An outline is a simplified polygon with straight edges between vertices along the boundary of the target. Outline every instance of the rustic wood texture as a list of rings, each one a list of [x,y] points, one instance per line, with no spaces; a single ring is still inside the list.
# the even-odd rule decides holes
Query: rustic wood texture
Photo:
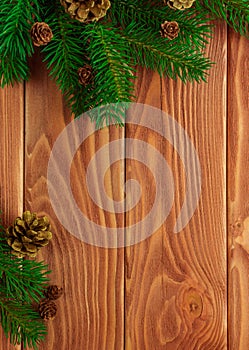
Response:
[[[178,156],[171,145],[156,134],[145,128],[130,124],[126,129],[126,137],[140,139],[152,144],[164,155],[173,172],[175,181],[175,203],[163,227],[146,240],[138,245],[126,248],[125,273],[125,308],[126,350],[142,349],[193,350],[226,349],[226,193],[226,103],[226,30],[224,25],[217,24],[213,40],[208,50],[208,55],[217,62],[210,74],[207,84],[203,83],[184,86],[180,81],[161,80],[157,74],[140,71],[137,93],[138,101],[162,109],[177,120],[186,130],[195,146],[200,159],[202,175],[202,192],[198,208],[190,222],[182,232],[174,235],[173,230],[185,193],[184,170]],[[143,190],[140,204],[126,215],[127,227],[142,219],[143,214],[148,211],[155,188],[152,183],[149,169],[131,160],[126,166],[128,178],[136,178],[141,184]],[[193,186],[198,180],[192,173]]]
[[[249,348],[249,334],[248,330],[249,318],[249,300],[248,296],[249,282],[249,176],[249,139],[248,135],[249,125],[249,86],[248,82],[249,60],[249,41],[241,37],[230,30],[228,39],[228,145],[228,214],[229,242],[228,249],[229,267],[228,271],[229,275],[229,321],[228,325],[230,350],[243,350]]]
[[[64,296],[57,301],[58,314],[55,320],[48,323],[48,336],[45,343],[40,345],[38,350],[72,350],[76,349],[99,350],[149,350],[154,349],[183,350],[243,350],[249,348],[248,317],[249,253],[248,156],[249,143],[248,134],[249,97],[247,81],[249,42],[230,30],[227,35],[225,24],[218,23],[214,37],[208,49],[208,55],[217,63],[211,71],[207,84],[187,84],[159,78],[157,74],[140,69],[136,85],[137,101],[159,108],[173,117],[188,133],[199,155],[202,173],[202,192],[198,208],[186,228],[178,234],[173,234],[173,228],[183,202],[186,190],[184,165],[171,144],[154,132],[142,127],[129,124],[124,130],[112,127],[97,132],[89,137],[79,148],[72,162],[71,175],[72,191],[80,209],[89,219],[104,226],[121,228],[135,223],[143,218],[151,209],[155,195],[155,183],[152,170],[141,163],[133,160],[115,162],[106,173],[104,179],[106,191],[110,198],[121,201],[124,197],[123,188],[124,180],[135,179],[141,184],[142,196],[137,206],[124,215],[104,212],[91,200],[86,190],[85,175],[90,158],[104,145],[118,139],[124,140],[125,136],[142,140],[154,146],[166,159],[172,171],[175,183],[175,197],[172,209],[164,225],[148,239],[135,246],[118,249],[107,249],[91,246],[79,240],[63,228],[52,209],[47,190],[47,167],[52,148],[58,136],[72,119],[55,84],[48,77],[45,68],[37,54],[31,61],[32,78],[25,86],[20,85],[0,91],[1,194],[0,201],[4,224],[8,225],[25,208],[50,216],[54,234],[52,243],[41,251],[38,259],[44,259],[52,270],[51,282],[64,288]],[[0,350],[21,350],[20,346],[12,347],[0,330]],[[65,215],[70,215],[70,205],[65,211]],[[98,184],[97,170],[93,181]],[[227,246],[226,229],[228,233],[228,251]],[[194,175],[191,182],[196,183]]]
[[[4,227],[11,224],[17,215],[22,213],[23,207],[23,144],[24,136],[23,138],[24,129],[23,125],[24,121],[24,90],[22,85],[18,85],[13,88],[6,88],[0,91],[0,118],[1,122],[0,135],[0,156],[1,160],[0,173],[1,184],[0,191],[0,207],[3,214],[2,218]],[[9,344],[4,335],[1,328],[0,331],[0,348],[6,350],[13,350],[11,349],[21,350],[20,346],[15,347]]]
[[[25,207],[40,214],[45,214],[50,217],[53,230],[53,241],[48,247],[43,249],[39,257],[46,261],[53,272],[51,276],[51,283],[62,286],[64,290],[64,295],[58,302],[58,315],[54,321],[48,323],[48,337],[46,343],[42,344],[39,349],[49,350],[56,349],[123,349],[124,301],[123,250],[111,250],[95,247],[84,243],[67,232],[56,217],[51,206],[47,189],[47,167],[52,147],[57,138],[72,118],[64,105],[62,97],[55,85],[48,77],[46,70],[40,59],[37,55],[31,63],[32,78],[26,87],[26,116],[25,123],[26,127],[25,168]],[[96,210],[94,205],[86,195],[83,179],[88,161],[102,145],[122,136],[123,130],[113,127],[110,131],[106,128],[88,139],[77,152],[72,164],[72,170],[71,183],[78,205],[88,218],[96,221],[104,227],[108,221],[110,227],[123,226],[124,218],[119,216],[115,223],[115,218],[103,215],[101,210]],[[121,196],[119,181],[111,181],[117,177],[122,177],[123,165],[115,166],[106,176],[106,182],[109,191],[114,192],[116,197]],[[65,215],[71,215],[70,206],[65,208]],[[59,195],[64,196],[63,189]]]

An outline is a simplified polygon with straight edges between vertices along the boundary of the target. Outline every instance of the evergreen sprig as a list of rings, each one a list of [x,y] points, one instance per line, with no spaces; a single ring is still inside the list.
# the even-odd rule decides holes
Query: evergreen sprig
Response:
[[[183,11],[171,9],[164,0],[111,0],[111,6],[106,16],[96,23],[82,23],[72,19],[64,10],[59,0],[35,0],[31,2],[27,0],[2,0],[0,7],[0,82],[2,87],[16,81],[27,80],[29,76],[27,57],[32,55],[34,50],[30,36],[30,29],[35,21],[44,21],[49,25],[53,33],[53,38],[49,44],[40,48],[49,70],[49,74],[55,79],[73,113],[76,117],[94,107],[106,104],[111,106],[109,119],[102,109],[94,113],[90,113],[92,120],[96,122],[98,127],[104,120],[108,123],[114,119],[118,124],[122,124],[125,113],[125,107],[113,108],[113,103],[130,101],[134,99],[133,88],[135,76],[134,67],[140,65],[158,71],[161,76],[167,76],[174,79],[178,77],[183,81],[206,81],[208,72],[212,64],[209,59],[205,57],[205,47],[212,35],[212,25],[209,21],[220,17],[242,35],[248,35],[249,11],[248,0],[196,0],[192,7]],[[172,40],[160,36],[161,24],[165,21],[176,21],[181,29],[178,37]],[[91,65],[94,71],[94,79],[86,86],[81,85],[78,80],[78,69],[87,64]]]
[[[205,13],[205,10],[213,16],[213,18],[220,18],[226,21],[228,25],[238,32],[242,35],[248,36],[249,32],[249,5],[248,0],[215,0],[217,1],[209,0],[196,0],[196,10],[203,14]]]
[[[34,302],[38,302],[43,296],[43,292],[48,282],[47,275],[49,272],[44,262],[39,262],[32,260],[26,260],[18,258],[11,254],[11,249],[6,241],[5,234],[5,230],[0,224],[0,321],[5,334],[13,344],[23,344],[24,348],[28,346],[37,349],[37,344],[44,339],[46,332],[46,327],[40,317],[39,313],[32,306]]]
[[[135,53],[134,58],[134,64],[144,66],[147,68],[158,71],[161,76],[166,75],[174,80],[178,76],[183,82],[196,80],[197,81],[204,80],[211,63],[209,59],[203,57],[202,53],[194,50],[184,43],[178,46],[170,42],[167,46],[152,30],[148,35],[145,28],[138,27],[137,23],[132,23],[128,26],[127,26],[121,35],[130,46],[130,52]]]
[[[85,48],[82,44],[83,38],[81,31],[82,31],[82,26],[80,23],[69,18],[60,4],[61,3],[51,2],[46,7],[46,13],[43,20],[50,25],[54,36],[50,44],[42,48],[42,52],[44,56],[44,61],[47,62],[47,66],[50,71],[49,74],[53,77],[60,88],[71,108],[74,113],[79,114],[84,110],[80,96],[89,98],[85,102],[85,110],[87,110],[92,106],[94,102],[89,91],[91,87],[84,88],[79,84],[77,72],[78,68],[89,62]]]
[[[29,76],[29,70],[27,61],[27,57],[31,56],[34,51],[32,42],[29,34],[31,24],[34,22],[34,16],[39,19],[39,7],[38,0],[35,0],[31,2],[27,0],[1,0],[0,10],[0,79],[1,87],[12,84],[16,81],[18,82],[23,80],[27,80]]]
[[[131,21],[146,29],[150,28],[151,31],[155,34],[159,33],[160,26],[165,20],[170,21],[175,21],[179,24],[180,30],[180,41],[182,41],[188,45],[191,45],[192,49],[203,49],[207,43],[207,39],[211,37],[212,27],[207,21],[206,17],[199,13],[193,8],[188,9],[184,11],[174,11],[168,6],[164,6],[162,1],[154,3],[152,7],[150,2],[136,0],[132,1],[128,0],[121,0],[119,1],[114,1],[112,5],[112,11],[110,11],[110,17],[112,22],[117,26],[121,25],[123,29],[130,25]],[[162,41],[165,46],[165,40]],[[166,47],[169,43],[169,42],[168,40]]]
[[[46,332],[46,327],[40,316],[37,311],[35,311],[30,303],[22,303],[17,299],[15,299],[8,297],[8,291],[6,287],[1,286],[0,293],[0,317],[2,326],[6,337],[9,337],[11,343],[15,345],[23,343],[24,348],[31,347],[36,350],[38,344],[45,339]]]
[[[128,41],[119,33],[118,29],[110,27],[110,25],[102,23],[97,23],[89,26],[85,26],[83,33],[85,38],[90,41],[87,49],[93,69],[96,73],[94,86],[96,95],[96,101],[97,105],[113,102],[129,102],[132,96],[134,75],[132,65],[133,61],[129,51]]]

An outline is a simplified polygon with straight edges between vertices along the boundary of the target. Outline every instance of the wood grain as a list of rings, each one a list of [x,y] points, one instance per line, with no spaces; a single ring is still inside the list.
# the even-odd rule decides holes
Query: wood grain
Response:
[[[193,142],[200,159],[202,175],[202,192],[198,208],[186,228],[178,234],[173,234],[173,228],[185,195],[184,167],[173,147],[160,136],[145,128],[131,124],[126,127],[126,136],[143,140],[151,144],[161,152],[172,169],[175,181],[175,200],[171,211],[164,225],[148,239],[135,246],[126,248],[125,272],[125,337],[127,350],[146,349],[164,349],[171,350],[181,349],[195,350],[226,349],[226,210],[226,183],[225,178],[226,156],[226,27],[218,22],[208,54],[217,63],[212,70],[207,83],[183,85],[180,81],[161,80],[157,74],[140,71],[137,86],[138,101],[161,109],[176,119],[178,123],[184,127]],[[141,202],[125,216],[127,226],[134,224],[142,219],[144,213],[150,210],[151,199],[155,190],[151,181],[151,172],[139,163],[131,161],[126,164],[126,178],[136,178],[141,184],[142,190]],[[193,173],[192,183],[194,187],[197,179]]]
[[[152,171],[140,162],[131,160],[115,162],[106,173],[104,179],[106,191],[110,198],[120,200],[124,199],[123,186],[126,179],[137,179],[141,186],[143,196],[137,206],[125,215],[103,212],[91,199],[86,189],[85,174],[91,157],[104,145],[112,141],[129,137],[142,140],[154,146],[166,159],[172,171],[175,182],[175,197],[172,209],[164,225],[148,239],[134,246],[116,250],[93,247],[79,240],[63,228],[52,209],[47,190],[47,166],[52,148],[58,136],[72,119],[55,84],[48,77],[40,58],[36,55],[31,61],[32,78],[25,88],[20,85],[0,91],[0,116],[1,120],[0,139],[1,164],[0,171],[1,180],[0,207],[4,214],[3,220],[6,227],[25,208],[50,216],[54,234],[52,243],[41,251],[38,259],[44,259],[52,270],[51,283],[61,285],[66,292],[58,302],[58,313],[56,319],[48,324],[48,337],[38,350],[62,349],[145,350],[161,349],[198,350],[249,349],[248,321],[249,253],[249,192],[248,179],[249,165],[248,152],[249,146],[248,129],[249,99],[247,78],[249,42],[232,31],[228,33],[228,53],[227,57],[226,25],[218,23],[214,37],[208,49],[208,54],[217,64],[213,67],[207,84],[184,84],[160,78],[157,74],[140,69],[136,86],[138,101],[161,109],[172,116],[188,133],[199,155],[202,173],[202,192],[199,205],[193,217],[186,228],[178,234],[173,234],[173,228],[185,197],[186,183],[184,166],[173,146],[162,137],[148,129],[130,124],[124,129],[111,128],[98,131],[87,139],[78,150],[72,162],[71,183],[73,193],[81,212],[94,222],[111,227],[122,227],[137,223],[150,211],[155,197],[155,183]],[[227,280],[226,229],[228,230],[228,344],[226,337]],[[10,345],[0,330],[0,348],[4,350],[21,349]],[[98,187],[97,168],[93,180]],[[69,206],[65,211],[65,215],[71,215]],[[226,224],[227,203],[228,207],[227,229]]]
[[[123,250],[110,250],[89,245],[81,241],[65,230],[53,212],[47,190],[47,167],[52,148],[57,138],[72,118],[64,105],[63,99],[55,85],[47,76],[46,70],[39,57],[35,56],[31,63],[32,78],[26,88],[26,113],[25,188],[25,207],[50,217],[53,230],[53,242],[40,253],[39,258],[44,259],[52,270],[51,283],[64,287],[64,295],[58,302],[58,315],[54,321],[48,323],[48,335],[47,340],[39,349],[50,350],[59,349],[63,350],[80,349],[123,349],[124,307],[123,303],[124,281]],[[81,210],[90,219],[104,226],[108,223],[111,227],[122,226],[124,221],[124,217],[114,218],[95,208],[85,189],[83,181],[87,166],[89,160],[102,145],[122,136],[123,131],[115,127],[109,130],[105,128],[87,139],[77,152],[73,160],[71,170],[71,185],[76,200]],[[105,181],[109,195],[113,192],[117,198],[121,195],[119,181],[114,181],[116,177],[122,177],[124,167],[120,164],[113,166],[105,176]],[[65,215],[72,215],[69,204],[65,211]],[[63,189],[58,195],[65,196]]]
[[[249,186],[248,178],[249,170],[249,139],[248,135],[249,125],[249,86],[247,77],[249,69],[249,41],[229,30],[228,53],[228,161],[228,217],[229,241],[228,247],[229,269],[229,329],[229,349],[234,350],[243,350],[249,348],[249,334],[248,330],[249,316],[249,301],[248,297],[249,281]]]
[[[12,223],[16,216],[20,215],[23,210],[23,134],[24,130],[23,126],[24,116],[24,104],[23,102],[24,90],[22,85],[17,85],[13,88],[10,87],[0,90],[0,118],[1,122],[0,135],[0,157],[1,161],[0,172],[1,185],[0,190],[0,208],[3,213],[3,225],[6,227]],[[4,335],[1,328],[0,331],[0,339],[1,349],[7,350],[14,349],[19,350],[20,346],[15,347],[9,344]]]

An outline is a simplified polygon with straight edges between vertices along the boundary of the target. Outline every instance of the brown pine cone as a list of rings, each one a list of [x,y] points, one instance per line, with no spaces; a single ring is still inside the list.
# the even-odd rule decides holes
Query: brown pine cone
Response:
[[[195,1],[196,0],[167,0],[163,2],[165,2],[167,1],[167,5],[172,8],[175,9],[183,10],[191,7]]]
[[[49,286],[46,290],[45,292],[44,290],[44,295],[45,295],[47,299],[54,300],[55,300],[62,296],[63,292],[63,288],[61,288],[55,285],[53,285]]]
[[[109,0],[60,0],[61,3],[65,10],[71,17],[72,18],[76,19],[81,22],[86,22],[97,21],[101,18],[105,16],[108,9],[110,8],[111,4]]]
[[[31,29],[31,38],[34,45],[37,46],[45,45],[50,42],[53,37],[53,34],[51,29],[48,24],[47,24],[44,22],[38,22],[34,23]]]
[[[48,320],[52,320],[55,318],[57,311],[57,307],[55,303],[52,301],[47,299],[45,300],[44,300],[39,303],[38,310],[41,317],[43,319],[47,321]]]
[[[6,231],[6,237],[8,245],[12,247],[12,253],[19,257],[29,256],[30,257],[35,257],[40,249],[48,244],[50,239],[52,238],[52,233],[50,232],[50,228],[49,219],[45,216],[41,217],[37,217],[36,213],[32,213],[29,211],[25,211],[22,216],[16,218],[13,225],[9,227]]]
[[[91,66],[87,64],[86,65],[78,69],[78,71],[79,83],[84,86],[86,86],[90,84],[92,82],[93,78],[93,70]]]
[[[161,24],[161,28],[160,32],[162,37],[167,38],[171,40],[177,37],[180,31],[178,23],[174,21],[173,22],[165,21],[165,22]]]

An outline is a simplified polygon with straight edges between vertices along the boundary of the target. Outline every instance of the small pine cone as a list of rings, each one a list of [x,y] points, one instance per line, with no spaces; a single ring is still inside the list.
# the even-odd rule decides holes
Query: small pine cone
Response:
[[[172,8],[175,9],[183,10],[191,7],[195,1],[196,0],[167,0],[163,2],[165,2],[167,1],[167,5]]]
[[[37,46],[45,45],[50,42],[53,37],[53,34],[51,29],[48,24],[47,24],[44,22],[38,22],[34,23],[31,29],[31,38],[34,45]]]
[[[177,37],[180,31],[178,23],[174,21],[173,22],[165,21],[165,22],[161,24],[161,28],[160,32],[162,37],[167,38],[171,40]]]
[[[29,211],[25,211],[22,216],[16,218],[13,225],[9,227],[6,231],[6,235],[7,243],[13,248],[12,253],[19,257],[29,256],[30,257],[36,257],[37,254],[40,248],[46,246],[49,242],[52,237],[52,233],[50,232],[50,228],[49,219],[45,216],[41,217],[37,217],[36,213],[32,213]]]
[[[60,0],[61,3],[65,10],[71,17],[72,18],[76,19],[81,22],[88,22],[97,21],[101,18],[105,16],[108,9],[110,8],[111,4],[109,0]]]
[[[91,66],[87,64],[86,65],[78,69],[78,71],[79,83],[84,86],[86,86],[90,84],[92,82],[93,78],[93,70]]]
[[[61,297],[63,293],[63,289],[55,285],[52,285],[48,287],[44,293],[44,295],[45,295],[47,299],[54,300],[55,300]]]
[[[53,301],[46,299],[47,300],[43,300],[39,303],[38,310],[41,317],[43,319],[47,321],[48,320],[52,320],[55,318],[57,311],[57,307],[55,303]]]

